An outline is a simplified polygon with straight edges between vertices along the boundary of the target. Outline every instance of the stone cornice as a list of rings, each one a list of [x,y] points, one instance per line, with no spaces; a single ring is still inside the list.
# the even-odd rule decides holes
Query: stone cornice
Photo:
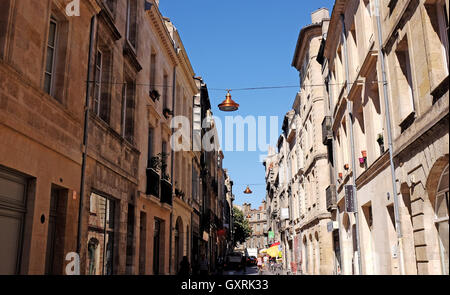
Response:
[[[309,42],[304,42],[304,40],[310,37],[321,36],[322,30],[321,23],[316,23],[303,27],[300,31],[294,55],[291,66],[296,68],[296,69],[300,71],[301,69],[301,62],[305,53],[305,47],[311,43]]]
[[[159,11],[154,5],[151,10],[147,11],[147,15],[149,19],[150,25],[152,25],[156,32],[162,45],[163,45],[166,50],[166,54],[167,54],[174,65],[178,64],[177,63],[177,59],[175,50],[172,39],[168,30],[164,23],[162,16]]]
[[[341,28],[340,15],[343,13],[347,0],[336,0],[335,4],[333,8],[331,17],[328,29],[327,39],[325,45],[324,54],[330,61],[332,56],[334,56],[333,48],[336,48],[336,44],[339,39],[341,32]]]

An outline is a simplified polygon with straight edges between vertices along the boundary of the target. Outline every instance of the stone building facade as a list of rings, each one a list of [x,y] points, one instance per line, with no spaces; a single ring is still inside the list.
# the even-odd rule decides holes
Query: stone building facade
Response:
[[[321,125],[326,109],[326,89],[323,77],[321,73],[321,65],[316,59],[323,39],[328,29],[329,13],[327,9],[321,8],[311,14],[312,24],[303,28],[300,32],[292,64],[300,72],[300,90],[294,102],[292,114],[296,120],[295,128],[291,127],[288,136],[290,146],[296,146],[292,148],[291,173],[292,200],[291,219],[295,231],[298,257],[295,264],[300,263],[298,267],[301,272],[307,274],[319,274],[328,275],[333,273],[333,258],[331,254],[332,242],[332,235],[328,230],[328,225],[331,220],[331,216],[326,207],[326,192],[323,188],[330,182],[330,163],[328,159],[328,150],[321,142]]]
[[[336,1],[333,11],[327,36],[321,56],[324,76],[329,80],[329,103],[328,107],[329,125],[325,126],[324,141],[334,152],[335,182],[330,182],[331,187],[335,186],[335,200],[330,198],[332,217],[339,225],[339,234],[334,247],[340,273],[347,274],[448,274],[448,126],[448,93],[448,1]],[[392,136],[392,152],[390,143],[388,138]],[[385,99],[389,102],[386,109]]]
[[[303,28],[300,32],[292,64],[299,71],[301,88],[296,96],[291,110],[286,114],[283,124],[283,131],[278,142],[278,154],[270,154],[265,162],[266,172],[268,199],[270,198],[269,231],[274,231],[275,241],[280,242],[282,247],[284,267],[294,273],[313,274],[333,274],[332,235],[328,230],[328,226],[331,221],[331,214],[327,211],[324,187],[330,182],[331,165],[328,159],[328,150],[321,142],[321,125],[326,109],[326,92],[320,64],[316,59],[323,38],[328,28],[329,14],[327,9],[320,9],[311,14],[312,24]]]
[[[206,171],[202,166],[202,150],[172,153],[172,133],[171,119],[177,115],[184,115],[192,122],[196,116],[210,112],[210,102],[199,98],[203,90],[194,78],[194,73],[177,30],[169,20],[161,15],[157,1],[149,8],[143,0],[104,1],[96,0],[80,1],[80,16],[67,16],[66,1],[54,0],[43,1],[7,0],[0,3],[0,132],[2,140],[0,147],[0,229],[2,240],[0,274],[66,274],[66,255],[72,252],[80,253],[80,274],[176,274],[182,255],[194,260],[193,231],[203,226],[201,218],[194,218],[194,212],[204,212],[202,176],[214,173],[215,177],[208,199],[218,198],[219,190],[224,184],[224,177],[217,177],[223,155],[217,145],[214,154],[215,170]],[[219,228],[224,214],[211,216]],[[212,253],[217,245],[211,242]],[[205,132],[202,125],[196,131]]]
[[[82,167],[82,152],[86,74],[88,66],[89,30],[91,17],[99,13],[100,8],[95,1],[83,1],[80,7],[81,17],[69,18],[64,15],[65,7],[61,1],[19,1],[7,0],[0,3],[0,159],[0,229],[3,242],[0,248],[1,258],[0,274],[58,274],[64,271],[65,253],[77,251],[77,226],[80,195],[80,178]],[[59,42],[54,42],[57,37]]]

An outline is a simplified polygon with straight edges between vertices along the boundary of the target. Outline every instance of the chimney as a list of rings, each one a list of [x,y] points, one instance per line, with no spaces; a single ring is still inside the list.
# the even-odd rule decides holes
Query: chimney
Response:
[[[329,10],[326,8],[321,8],[311,13],[311,18],[312,24],[321,22],[325,19],[329,19]]]

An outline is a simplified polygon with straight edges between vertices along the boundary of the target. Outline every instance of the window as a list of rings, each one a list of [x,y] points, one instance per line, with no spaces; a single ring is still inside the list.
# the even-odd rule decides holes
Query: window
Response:
[[[94,96],[94,110],[95,114],[99,115],[100,105],[101,90],[102,72],[102,55],[101,51],[98,51],[97,53],[95,67],[95,75]]]
[[[449,56],[448,39],[448,31],[449,24],[448,20],[446,3],[442,0],[438,0],[433,4],[425,4],[428,20],[425,24],[426,34],[428,36],[429,50],[428,55],[440,54],[442,56],[442,60],[437,60],[435,64],[431,59],[431,66],[435,66],[437,69],[433,69],[433,74],[440,74],[440,80],[437,82],[441,82],[443,75],[448,75]]]
[[[64,98],[66,94],[66,89],[64,86],[67,73],[66,68],[66,62],[68,50],[69,23],[64,12],[63,12],[57,7],[53,5],[51,12],[51,16],[48,21],[47,39],[45,49],[44,65],[42,71],[43,74],[42,79],[42,90],[51,96],[61,103],[65,103]]]
[[[107,8],[109,9],[111,13],[114,13],[115,12],[115,8],[116,0],[105,0],[104,3],[105,3]]]
[[[438,188],[435,200],[435,224],[438,232],[439,242],[441,261],[442,271],[444,275],[449,275],[449,169],[448,164],[447,166],[442,174],[439,181]]]
[[[124,86],[125,87],[122,102],[122,135],[128,142],[133,143],[134,137],[134,118],[135,96],[135,81],[130,81],[128,80]]]
[[[56,48],[58,24],[55,18],[51,16],[49,28],[49,32],[47,44],[47,51],[45,71],[44,86],[44,91],[49,94],[53,96],[54,92],[55,68],[56,52]]]
[[[127,22],[126,35],[127,39],[134,48],[136,48],[137,36],[137,0],[128,0],[127,11]]]
[[[8,37],[8,27],[10,11],[11,4],[11,0],[3,0],[1,1],[0,2],[0,60],[5,54],[5,50],[6,41]]]
[[[151,127],[149,127],[148,138],[148,162],[147,167],[151,168],[151,160],[153,156],[153,149],[154,133],[154,129]]]
[[[166,73],[163,77],[163,110],[167,109],[168,107],[168,76]]]
[[[93,109],[94,113],[100,118],[107,123],[109,123],[110,111],[110,83],[109,83],[111,76],[111,57],[110,52],[101,50],[99,49],[96,54],[95,67],[94,72],[95,78],[93,94]]]
[[[154,90],[156,82],[156,54],[154,53],[151,54],[150,77],[150,90]]]
[[[399,99],[400,107],[396,108],[400,111],[400,123],[407,119],[415,109],[414,103],[413,90],[412,75],[410,59],[408,45],[408,39],[405,37],[398,45],[395,53],[397,61],[396,66],[397,90]]]

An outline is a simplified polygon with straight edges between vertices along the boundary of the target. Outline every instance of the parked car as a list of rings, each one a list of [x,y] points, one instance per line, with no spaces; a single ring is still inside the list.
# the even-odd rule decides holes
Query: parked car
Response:
[[[243,267],[242,262],[243,254],[238,252],[233,252],[235,253],[228,254],[225,259],[224,268],[227,270],[239,270]]]

